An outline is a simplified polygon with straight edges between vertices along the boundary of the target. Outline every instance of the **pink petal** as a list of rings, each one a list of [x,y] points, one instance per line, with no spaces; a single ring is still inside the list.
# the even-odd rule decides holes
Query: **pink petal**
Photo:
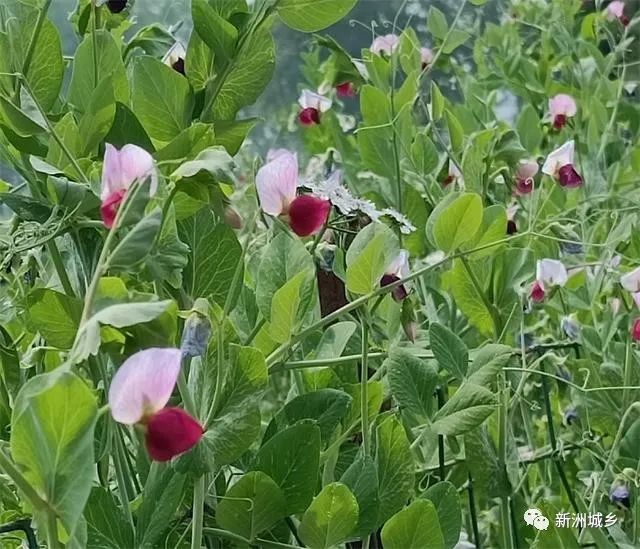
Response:
[[[127,191],[122,189],[117,191],[106,197],[103,201],[100,208],[101,216],[104,224],[109,230],[113,227],[119,207],[122,202]]]
[[[538,281],[534,281],[531,288],[530,293],[530,297],[533,302],[539,303],[543,301],[545,297],[545,291],[541,285]]]
[[[139,352],[131,356],[120,366],[113,379],[110,387],[108,400],[113,418],[117,421],[124,424],[134,424],[162,409],[169,400],[180,372],[181,350],[173,348],[151,348]]]
[[[410,271],[409,264],[409,253],[406,249],[401,249],[397,256],[390,263],[385,270],[385,274],[390,275],[394,275],[399,278],[404,278],[409,275]]]
[[[123,182],[122,176],[122,172],[120,168],[120,155],[118,150],[112,145],[107,143],[105,147],[105,152],[103,164],[102,177],[101,199],[104,200],[114,193],[126,188]]]
[[[520,162],[516,173],[516,177],[523,179],[532,178],[536,176],[539,170],[538,163],[532,160],[528,161]]]
[[[566,117],[572,117],[576,115],[577,111],[577,106],[573,97],[567,94],[559,94],[549,99],[549,109],[552,119],[559,115],[563,115]]]
[[[382,36],[376,37],[373,41],[369,49],[374,53],[378,54],[383,53],[387,55],[391,55],[396,48],[398,47],[399,43],[399,37],[394,34],[390,34]]]
[[[637,342],[640,341],[640,318],[639,318],[634,321],[631,332],[632,339]]]
[[[624,15],[625,3],[619,0],[615,0],[609,4],[606,9],[607,18],[610,20],[621,19]]]
[[[180,408],[164,408],[150,417],[146,427],[145,444],[152,459],[162,462],[168,461],[177,456],[189,450],[199,442],[204,432],[202,427],[197,420]]]
[[[349,98],[354,97],[356,93],[355,88],[352,82],[347,81],[336,85],[336,90],[338,97],[345,98]]]
[[[153,157],[146,151],[137,145],[127,144],[120,151],[120,164],[122,172],[122,176],[128,188],[134,181],[146,179],[147,177],[151,177],[150,186],[150,195],[154,195],[157,190],[158,180]]]
[[[565,127],[567,123],[567,116],[563,114],[556,114],[553,120],[553,125],[554,129],[558,130],[558,131]]]
[[[431,64],[434,58],[434,56],[433,51],[429,48],[425,47],[421,47],[421,59],[423,67],[424,68]]]
[[[331,203],[327,200],[322,199],[312,195],[302,195],[295,198],[290,205],[288,213],[292,230],[299,236],[304,237],[317,233],[323,227],[327,220],[331,207]]]
[[[639,309],[640,307],[640,292],[634,292],[632,295],[634,302]]]
[[[580,186],[583,184],[583,180],[572,164],[568,164],[561,167],[558,172],[558,181],[561,186],[569,188],[575,188]]]
[[[256,187],[261,207],[265,213],[275,216],[281,215],[295,198],[298,179],[298,169],[297,154],[281,149],[272,160],[259,169],[256,175]]]

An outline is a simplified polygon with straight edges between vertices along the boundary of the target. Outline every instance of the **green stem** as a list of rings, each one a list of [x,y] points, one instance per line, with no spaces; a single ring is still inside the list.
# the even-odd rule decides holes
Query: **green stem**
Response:
[[[204,520],[205,479],[204,474],[196,480],[194,485],[193,512],[192,532],[191,549],[201,549],[202,545],[203,528]]]
[[[128,487],[126,480],[126,475],[125,471],[126,465],[124,453],[124,445],[120,437],[117,426],[113,433],[113,439],[115,450],[113,455],[115,474],[116,472],[116,481],[124,514],[130,524],[133,525],[133,519],[130,507],[130,499]]]
[[[249,335],[248,336],[244,344],[245,346],[249,346],[253,341],[262,328],[266,322],[266,319],[262,318],[261,318],[256,324]]]
[[[631,404],[631,392],[629,388],[633,381],[633,368],[634,364],[631,339],[627,337],[626,347],[624,369],[624,386],[622,398],[622,409],[625,410]]]
[[[473,540],[475,544],[476,549],[481,549],[481,544],[475,503],[475,499],[473,485],[473,480],[470,472],[468,475],[468,484],[467,488],[468,492],[469,508],[469,512],[472,526],[473,536]]]
[[[361,392],[360,396],[361,402],[361,416],[362,438],[362,445],[365,456],[369,456],[370,448],[369,418],[368,413],[368,343],[369,335],[367,314],[365,308],[365,313],[361,319],[361,350],[362,354],[361,361]]]
[[[60,543],[58,538],[57,521],[56,517],[53,511],[47,511],[46,514],[47,519],[46,523],[47,537],[47,541],[48,549],[57,549],[63,547]]]
[[[60,253],[54,238],[47,243],[47,247],[53,263],[61,283],[66,294],[70,297],[75,297],[75,293],[68,276]]]
[[[505,477],[507,473],[508,427],[508,408],[509,398],[504,373],[499,376],[499,394],[500,402],[498,411],[499,433],[498,455],[499,465]],[[503,545],[504,549],[513,547],[513,535],[511,525],[509,499],[509,495],[501,495],[500,506]]]
[[[446,481],[446,476],[445,453],[444,436],[442,435],[438,435],[438,468],[440,479],[440,481]],[[444,405],[446,401],[446,396],[445,391],[443,386],[439,386],[437,389],[437,393],[438,409],[441,409]]]
[[[34,508],[43,510],[47,509],[47,503],[39,496],[35,490],[15,466],[10,458],[5,454],[3,449],[0,448],[0,470],[4,471],[6,475],[10,477],[13,482],[29,501]]]
[[[184,361],[179,374],[177,383],[179,392],[186,411],[191,415],[195,417],[197,414],[195,404],[189,390],[185,372],[190,362],[190,357]]]

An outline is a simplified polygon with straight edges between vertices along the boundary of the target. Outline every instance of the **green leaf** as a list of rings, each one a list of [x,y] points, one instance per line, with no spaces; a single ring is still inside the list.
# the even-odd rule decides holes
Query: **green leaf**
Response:
[[[243,120],[216,121],[215,126],[216,136],[215,143],[224,147],[231,156],[236,155],[247,136],[258,122],[259,118],[251,118]]]
[[[129,95],[129,87],[125,68],[122,59],[119,47],[111,33],[105,30],[99,30],[95,32],[96,47],[94,52],[94,40],[91,34],[87,34],[75,53],[74,57],[73,70],[69,87],[69,101],[82,113],[89,111],[94,92],[98,87],[99,83],[109,81],[112,85],[114,98],[121,103],[128,103]],[[94,56],[97,61],[97,71],[94,62]]]
[[[238,33],[236,28],[230,23],[224,19],[210,6],[206,0],[192,0],[191,7],[194,27],[199,36],[214,53],[216,66],[222,67],[227,64],[233,56],[238,38]]]
[[[256,302],[262,314],[267,320],[271,320],[272,302],[277,291],[281,288],[290,280],[300,273],[315,274],[315,266],[312,258],[301,241],[285,233],[280,233],[271,241],[264,251],[259,265],[256,286]],[[310,291],[308,296],[300,305],[299,310],[307,310],[312,299]]]
[[[49,345],[63,349],[69,349],[73,344],[78,327],[83,307],[82,301],[50,289],[42,288],[32,291],[27,298],[27,304],[30,323],[42,335]]]
[[[411,449],[403,426],[395,417],[391,416],[384,420],[377,428],[377,439],[375,460],[379,481],[379,487],[378,491],[380,504],[377,521],[377,525],[382,525],[390,517],[403,507],[413,493],[414,485],[414,463]]]
[[[304,514],[298,530],[301,540],[311,549],[328,549],[346,540],[354,531],[358,522],[358,504],[356,498],[346,485],[337,482],[326,485],[311,504]]]
[[[517,123],[517,128],[521,143],[524,148],[531,153],[536,152],[543,138],[543,132],[541,128],[541,121],[535,108],[531,104],[526,104],[520,113]]]
[[[453,29],[443,44],[442,49],[443,53],[448,55],[452,53],[459,47],[469,40],[471,38],[471,34],[463,30],[457,29]]]
[[[84,381],[69,371],[58,370],[48,374],[38,375],[24,385],[16,398],[12,419],[11,448],[12,457],[30,484],[61,521],[68,533],[73,532],[81,516],[91,490],[94,474],[94,429],[97,416],[96,399]]]
[[[439,121],[442,117],[444,113],[445,107],[445,99],[435,81],[432,81],[431,86],[431,97],[432,117],[434,121]]]
[[[52,213],[51,207],[44,202],[25,195],[9,192],[2,192],[0,195],[0,203],[4,204],[10,209],[21,219],[27,221],[35,221],[39,223],[45,223]]]
[[[475,428],[491,415],[496,408],[497,399],[494,393],[483,387],[466,381],[435,415],[431,426],[432,430],[438,434],[452,436],[463,434]]]
[[[466,375],[468,367],[468,353],[466,345],[459,337],[446,327],[438,323],[431,323],[429,331],[429,335],[431,348],[440,367],[443,368],[458,379],[462,380]]]
[[[461,152],[463,147],[465,134],[464,129],[456,116],[448,109],[444,111],[451,144],[453,151],[458,153]]]
[[[491,343],[477,350],[473,362],[469,368],[469,372],[468,382],[488,388],[494,382],[497,375],[510,360],[514,354],[515,350],[509,346]]]
[[[45,161],[56,167],[73,179],[80,179],[81,175],[69,157],[67,150],[73,157],[78,158],[82,151],[82,140],[79,129],[72,113],[67,113],[64,117],[57,122],[54,127],[56,132],[65,146],[66,152],[52,136],[49,141],[49,150]]]
[[[384,363],[387,370],[388,380],[392,395],[398,403],[403,414],[408,413],[415,417],[419,422],[424,423],[430,418],[433,408],[433,399],[436,387],[439,381],[435,368],[430,364],[418,358],[406,351],[397,348],[390,351],[389,356]]]
[[[379,287],[380,281],[386,269],[398,252],[398,243],[397,236],[386,226],[380,223],[371,223],[357,234],[346,253],[347,273],[346,287],[350,291],[357,294],[367,294]]]
[[[212,175],[215,180],[230,181],[229,175],[235,165],[234,161],[226,150],[222,147],[217,146],[205,149],[198,153],[195,159],[181,164],[171,175],[172,179],[177,179],[193,177],[202,171],[207,172]]]
[[[195,30],[191,34],[187,49],[187,54],[185,60],[185,69],[186,75],[195,90],[198,91],[203,90],[209,82],[214,78],[216,73],[215,69],[213,52],[201,38]]]
[[[133,64],[132,91],[132,105],[136,114],[149,136],[154,140],[161,143],[168,143],[187,127],[191,121],[194,104],[193,94],[187,80],[174,70],[156,59],[146,56],[141,56],[136,58]]]
[[[93,154],[98,146],[110,131],[116,115],[116,108],[113,85],[110,79],[100,81],[98,86],[94,91],[88,105],[87,112],[81,117],[79,125],[79,131],[81,138],[83,156]]]
[[[183,273],[185,287],[189,296],[210,298],[220,305],[224,307],[238,265],[242,260],[242,249],[233,230],[224,223],[216,223],[212,212],[205,207],[195,215],[178,223],[178,231],[181,241],[188,245],[190,249],[188,264]],[[239,281],[242,281],[242,273],[240,273]],[[241,284],[238,284],[238,292]]]
[[[440,40],[444,40],[447,34],[449,27],[445,16],[443,12],[434,6],[430,6],[427,16],[427,26],[430,33],[436,38]]]
[[[0,112],[1,118],[8,127],[21,137],[27,137],[40,134],[46,132],[46,127],[42,125],[39,121],[33,118],[27,113],[15,105],[8,99],[0,95]]]
[[[216,518],[222,528],[242,536],[253,541],[259,534],[268,529],[278,521],[287,515],[287,507],[285,496],[274,480],[264,473],[259,471],[254,471],[246,474],[227,491],[225,498],[221,500],[217,507]]]
[[[385,549],[444,549],[444,540],[435,506],[431,501],[418,499],[414,501],[406,508],[395,514],[383,527],[381,533],[381,538]]]
[[[439,167],[439,156],[434,144],[425,131],[417,134],[411,148],[411,157],[413,164],[419,175],[426,176],[431,174]]]
[[[264,25],[249,36],[246,42],[229,68],[225,78],[216,94],[211,111],[203,112],[202,117],[204,121],[233,120],[241,108],[253,104],[260,96],[272,78],[275,66],[275,45],[269,29]]]
[[[311,284],[311,288],[315,279],[311,277],[310,273],[303,271],[296,275],[283,286],[277,290],[273,297],[271,305],[270,328],[270,335],[277,343],[284,343],[288,341],[298,326],[302,315],[305,311],[301,309],[300,305]]]
[[[278,14],[286,25],[296,30],[303,32],[316,32],[332,25],[347,15],[353,8],[356,4],[358,0],[281,0],[277,5]]]
[[[169,466],[162,464],[156,464],[149,474],[142,495],[142,503],[137,513],[136,534],[137,542],[134,547],[155,547],[160,541],[171,526],[177,511],[185,495],[187,476],[175,473]]]
[[[358,504],[359,514],[358,525],[354,535],[358,537],[364,537],[373,531],[376,528],[379,505],[378,490],[378,479],[376,467],[373,459],[369,456],[358,455],[358,456],[344,473],[340,481],[348,487],[355,496]]]
[[[434,210],[432,217],[434,218],[432,239],[434,244],[440,249],[448,253],[456,250],[463,244],[474,237],[481,225],[483,214],[482,200],[480,196],[474,193],[463,193],[455,198],[443,210]]]
[[[157,244],[151,251],[145,262],[145,266],[152,277],[157,280],[163,280],[173,288],[180,288],[182,285],[182,273],[188,262],[189,247],[180,240],[178,236],[177,227],[174,208],[169,208],[167,212]]]
[[[420,497],[430,500],[435,506],[438,516],[438,520],[444,540],[444,545],[445,549],[451,549],[459,542],[462,523],[462,514],[458,492],[455,485],[447,481],[442,481],[433,485],[424,492]]]
[[[499,204],[495,204],[484,209],[481,227],[477,234],[477,239],[464,245],[461,249],[471,249],[480,248],[504,239],[506,234],[507,224],[507,213],[505,207]],[[476,261],[489,256],[494,256],[500,249],[499,245],[488,247],[468,255],[468,259]]]
[[[135,144],[152,153],[155,149],[149,137],[144,128],[134,113],[125,105],[116,101],[116,108],[114,120],[108,133],[104,140],[118,148],[121,148],[128,143]]]
[[[160,228],[162,220],[162,209],[156,208],[133,227],[119,243],[111,254],[108,259],[108,268],[120,272],[135,272],[151,251],[150,247],[154,242]]]
[[[134,535],[132,527],[120,509],[113,494],[109,491],[101,487],[94,487],[91,492],[84,511],[84,517],[87,523],[88,547],[99,547],[103,549],[118,549],[134,546]]]
[[[258,451],[254,468],[268,474],[284,492],[286,500],[286,510],[288,515],[303,512],[311,501],[315,492],[320,458],[320,429],[315,425],[308,423],[299,423],[276,434],[267,441]]]
[[[486,176],[486,158],[491,156],[495,131],[493,130],[486,130],[473,134],[463,156],[461,167],[466,189],[472,191],[482,193],[484,186],[484,180]]]

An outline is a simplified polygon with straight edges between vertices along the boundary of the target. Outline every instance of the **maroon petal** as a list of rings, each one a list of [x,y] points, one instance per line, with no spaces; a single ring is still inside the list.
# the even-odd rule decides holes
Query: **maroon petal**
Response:
[[[640,318],[637,318],[634,322],[632,327],[631,334],[633,340],[637,342],[640,341]]]
[[[403,285],[399,285],[394,288],[391,293],[394,300],[399,302],[405,299],[409,294],[405,286]],[[385,274],[382,278],[380,283],[383,288],[400,280],[396,275],[390,274]]]
[[[511,235],[518,233],[516,221],[512,220],[508,220],[507,225],[506,234]]]
[[[519,178],[516,181],[516,190],[518,194],[523,195],[529,194],[533,191],[534,187],[534,179],[530,177],[525,179]]]
[[[355,96],[355,88],[351,82],[344,82],[337,85],[336,89],[338,97],[346,98],[350,98]]]
[[[152,416],[146,425],[147,429],[145,441],[148,452],[152,459],[160,462],[169,461],[174,457],[187,451],[198,443],[204,432],[201,425],[185,411],[179,408],[164,408]]]
[[[300,123],[304,126],[308,126],[320,123],[320,113],[318,109],[312,107],[308,107],[299,112],[299,119]]]
[[[298,236],[304,237],[316,233],[323,227],[327,220],[331,207],[330,201],[319,198],[313,195],[308,194],[296,197],[291,203],[288,211],[290,227]]]
[[[127,0],[107,0],[106,4],[109,10],[113,13],[119,13],[123,11],[126,7],[127,5]]]
[[[531,287],[530,296],[531,300],[537,303],[539,303],[543,301],[545,297],[545,292],[544,290],[538,281],[535,281]]]
[[[568,164],[559,168],[558,177],[558,181],[562,187],[575,188],[581,186],[583,182],[583,180],[579,173],[577,172],[572,164]]]
[[[563,114],[560,114],[556,115],[553,122],[553,126],[556,130],[560,130],[566,125],[567,121],[567,116]]]
[[[106,198],[101,205],[100,212],[101,210],[101,216],[104,224],[108,229],[112,228],[120,205],[127,190],[123,189],[113,193]]]
[[[180,57],[172,64],[172,68],[177,72],[183,75],[185,75],[185,63],[184,59]]]
[[[443,181],[442,180],[442,185],[443,187],[447,187],[455,181],[455,176],[451,175],[447,175]]]

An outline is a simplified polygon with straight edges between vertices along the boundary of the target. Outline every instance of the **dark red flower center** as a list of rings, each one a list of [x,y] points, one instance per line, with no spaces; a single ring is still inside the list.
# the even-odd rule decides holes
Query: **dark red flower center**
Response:
[[[204,432],[201,425],[183,409],[170,407],[161,410],[150,417],[146,425],[145,443],[150,456],[153,460],[164,462],[189,450],[199,442]]]
[[[538,303],[543,301],[545,297],[545,292],[544,290],[538,281],[535,281],[532,286],[530,293],[530,297],[534,302]]]
[[[553,125],[556,130],[560,130],[566,125],[567,121],[567,116],[563,114],[559,114],[554,117]]]
[[[534,188],[534,179],[530,177],[525,179],[519,178],[516,181],[516,191],[520,194],[528,194],[532,192]]]
[[[558,181],[562,187],[575,188],[581,186],[583,182],[583,180],[579,173],[577,172],[572,164],[568,164],[561,167],[558,172]]]
[[[317,233],[325,224],[331,209],[331,202],[309,194],[297,196],[291,203],[287,212],[291,229],[299,236],[304,237]]]
[[[312,107],[308,107],[299,112],[299,120],[302,125],[308,126],[320,123],[320,113],[318,109]]]
[[[336,87],[337,95],[344,98],[355,97],[355,88],[352,83],[347,81],[337,85]]]
[[[126,193],[125,188],[109,195],[102,204],[100,209],[103,222],[108,229],[112,228],[116,218],[119,207],[123,200]]]
[[[634,321],[632,328],[631,335],[632,335],[632,339],[637,342],[640,341],[640,318],[639,318]]]
[[[180,57],[172,64],[172,68],[177,72],[183,75],[185,75],[185,63],[184,59]]]
[[[399,302],[405,299],[409,294],[405,286],[403,285],[397,285],[392,291],[392,296],[394,300]],[[384,274],[380,282],[381,286],[384,287],[395,283],[401,279],[393,274]]]
[[[507,225],[506,231],[508,235],[512,235],[517,233],[517,225],[515,221],[513,220],[508,220]]]
[[[442,186],[445,187],[446,187],[455,181],[455,176],[451,175],[449,175],[445,177],[445,178],[442,182]]]

